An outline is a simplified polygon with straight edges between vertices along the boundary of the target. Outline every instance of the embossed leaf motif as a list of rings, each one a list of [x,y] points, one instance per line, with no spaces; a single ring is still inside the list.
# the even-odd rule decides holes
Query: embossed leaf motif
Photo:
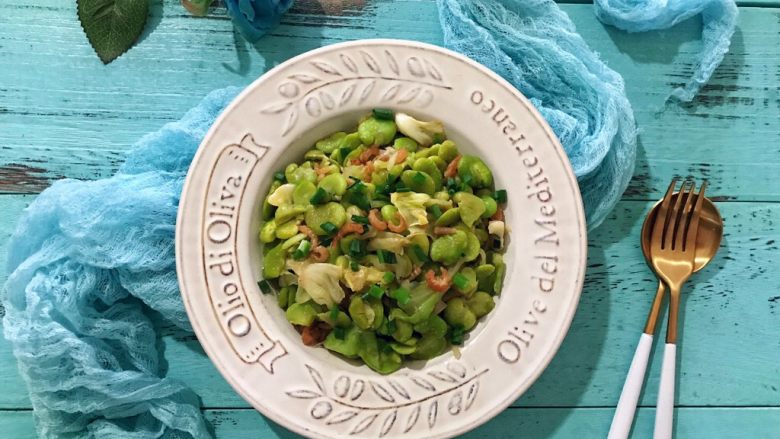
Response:
[[[438,380],[444,382],[450,383],[454,383],[458,381],[455,377],[445,372],[441,371],[432,371],[427,374]]]
[[[306,367],[312,380],[317,387],[323,394],[326,392],[323,380],[320,373],[312,367],[306,364]]]
[[[471,406],[475,400],[479,389],[479,381],[474,381],[469,387],[466,396],[465,406],[464,410],[468,410]]]
[[[286,110],[292,106],[294,102],[277,102],[279,103],[274,103],[262,108],[260,111],[265,114],[277,114],[282,112]]]
[[[336,76],[342,76],[339,70],[334,66],[327,62],[323,61],[312,61],[311,63],[315,68],[324,73]]]
[[[380,429],[380,437],[384,437],[389,433],[393,426],[397,417],[398,410],[394,410],[388,414],[385,418]]]
[[[398,101],[400,103],[406,103],[410,102],[416,98],[420,93],[421,89],[421,87],[414,87],[406,92]]]
[[[428,411],[428,424],[430,428],[433,428],[436,422],[438,413],[438,400],[433,400],[430,405]]]
[[[348,85],[343,91],[339,100],[339,105],[340,107],[344,105],[350,101],[356,89],[357,85],[356,83],[351,83],[353,84]]]
[[[370,95],[374,88],[376,81],[374,80],[370,80],[364,87],[361,92],[360,98],[359,99],[359,103],[363,103]]]
[[[297,122],[298,118],[298,114],[296,109],[292,108],[288,115],[284,126],[282,130],[282,134],[283,136],[289,133],[290,130],[294,127]]]
[[[407,418],[406,425],[404,429],[404,433],[409,432],[416,424],[419,418],[421,410],[421,405],[417,404],[419,405],[414,406],[413,410],[409,414]]]
[[[466,376],[467,372],[466,368],[461,364],[456,362],[449,362],[446,367],[447,369],[456,375],[461,378],[463,378]]]
[[[422,388],[429,391],[436,391],[436,389],[434,385],[429,381],[423,378],[415,376],[410,376],[410,380],[417,385]]]
[[[369,53],[364,51],[360,51],[363,60],[367,67],[373,72],[377,74],[381,74],[381,69],[378,63],[374,57]]]
[[[489,370],[485,369],[471,374],[462,364],[448,364],[446,368],[430,370],[424,373],[412,373],[400,376],[403,380],[388,378],[367,380],[341,375],[332,382],[326,382],[317,369],[307,364],[306,369],[315,389],[298,389],[286,393],[294,399],[313,400],[308,407],[308,416],[329,426],[349,423],[348,430],[350,435],[357,435],[370,429],[381,438],[390,434],[399,418],[405,434],[420,424],[432,429],[442,416],[456,416],[470,408],[474,403],[479,387],[479,377]],[[413,382],[417,387],[410,393],[403,384]],[[333,387],[333,394],[328,394],[326,389]],[[433,382],[443,382],[434,386]]]
[[[310,84],[315,83],[321,81],[319,78],[306,74],[294,74],[289,76],[289,78],[297,81],[303,84]]]
[[[320,99],[325,109],[330,110],[334,108],[335,106],[335,102],[332,96],[328,93],[324,91],[320,91]]]
[[[390,51],[386,50],[384,51],[386,59],[391,71],[397,76],[400,72],[397,61]]]
[[[392,403],[395,402],[395,399],[385,387],[378,383],[374,382],[370,382],[370,386],[373,392],[379,397],[385,401]]]
[[[424,62],[428,76],[437,81],[442,81],[442,76],[441,74],[435,66],[427,60],[424,60]]]
[[[286,392],[288,396],[298,399],[312,399],[317,398],[322,396],[322,394],[309,390],[301,389],[303,390],[297,390]]]
[[[395,99],[401,86],[400,84],[395,84],[389,88],[385,91],[381,98],[384,101],[389,101]]]
[[[342,63],[347,69],[348,70],[353,73],[357,73],[359,71],[355,62],[349,55],[345,54],[341,54],[340,57]]]
[[[351,435],[357,434],[362,432],[369,428],[377,418],[380,415],[377,413],[375,414],[371,414],[366,416],[356,423],[350,431]]]
[[[463,397],[461,391],[456,391],[451,397],[448,406],[448,410],[451,415],[456,415],[460,413],[462,408]]]
[[[354,418],[354,417],[358,416],[358,412],[353,410],[347,410],[338,413],[333,416],[328,420],[326,422],[327,425],[331,425],[343,423],[348,421]]]
[[[409,400],[410,396],[408,392],[401,384],[394,380],[390,379],[388,379],[388,383],[393,390],[405,399]]]

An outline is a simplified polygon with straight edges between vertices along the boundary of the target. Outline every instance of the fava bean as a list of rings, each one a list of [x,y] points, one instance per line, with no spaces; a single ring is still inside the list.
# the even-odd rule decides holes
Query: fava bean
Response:
[[[434,184],[434,191],[438,191],[441,190],[442,184],[442,180],[443,176],[441,171],[433,160],[429,158],[422,158],[415,160],[412,166],[412,170],[423,172],[430,176],[433,180]]]
[[[439,157],[447,162],[449,162],[459,155],[459,152],[454,142],[450,140],[446,140],[440,144],[438,153],[438,157]]]
[[[315,183],[317,179],[316,171],[312,168],[310,162],[305,162],[300,166],[294,163],[288,165],[285,169],[285,176],[289,184],[296,184],[303,180],[307,180],[313,183]]]
[[[369,117],[358,125],[358,132],[361,142],[366,145],[386,145],[392,142],[397,130],[395,122],[391,120],[380,120],[373,117]]]
[[[467,299],[466,303],[469,308],[474,313],[477,318],[481,318],[482,316],[486,315],[493,309],[495,305],[493,297],[489,294],[482,291],[477,291],[474,295]]]
[[[266,279],[273,279],[278,278],[284,269],[287,252],[281,244],[272,248],[264,255],[263,262],[263,277]]]
[[[445,211],[442,214],[435,222],[435,226],[440,227],[444,227],[454,225],[460,221],[460,213],[459,208],[455,207]]]
[[[414,152],[418,150],[419,144],[411,138],[405,137],[401,137],[396,139],[395,140],[393,146],[397,149],[405,149],[410,152]]]
[[[461,298],[454,298],[448,302],[446,307],[443,312],[444,318],[449,325],[453,326],[460,325],[467,331],[471,329],[476,323],[476,316],[472,310],[467,305],[465,300]]]
[[[495,200],[490,196],[481,196],[480,198],[483,202],[485,206],[485,210],[481,216],[481,218],[489,218],[494,215],[497,210],[497,204]]]
[[[320,311],[318,305],[312,301],[308,301],[303,303],[294,303],[289,306],[286,311],[286,319],[295,325],[306,326],[310,326],[314,321]]]
[[[435,183],[432,177],[428,174],[422,171],[408,170],[401,173],[401,180],[405,186],[415,192],[421,193],[425,193],[429,195],[433,195],[435,191]]]
[[[306,211],[304,218],[306,225],[312,229],[317,235],[327,235],[326,231],[322,229],[322,224],[328,222],[339,228],[346,222],[346,212],[344,207],[340,204],[336,202],[330,202],[313,208]]]
[[[454,233],[449,235],[442,236],[434,240],[431,246],[430,255],[431,259],[438,262],[441,262],[446,265],[453,265],[460,259],[468,244],[468,235],[462,231],[458,230]]]
[[[466,182],[471,186],[475,188],[486,188],[492,186],[493,182],[493,177],[492,173],[485,163],[477,156],[463,155],[458,165],[458,175],[462,181]]]
[[[273,242],[276,238],[275,234],[276,230],[276,223],[272,220],[267,220],[261,228],[259,234],[259,239],[264,243],[269,243]]]
[[[336,150],[340,145],[343,140],[347,135],[345,132],[337,132],[316,142],[315,147],[320,151],[324,153],[329,154]]]
[[[345,192],[347,187],[347,183],[346,179],[343,175],[339,174],[330,174],[325,177],[319,182],[318,187],[323,189],[331,195],[341,196]]]

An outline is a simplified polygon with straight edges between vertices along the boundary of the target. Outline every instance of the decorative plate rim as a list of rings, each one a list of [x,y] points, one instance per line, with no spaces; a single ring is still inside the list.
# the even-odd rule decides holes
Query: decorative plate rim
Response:
[[[187,294],[180,261],[185,258],[182,254],[181,231],[184,223],[186,194],[193,190],[193,171],[202,160],[205,148],[215,135],[215,131],[248,96],[262,83],[284,69],[303,60],[340,49],[348,49],[358,47],[388,45],[403,48],[436,52],[455,59],[477,70],[506,90],[529,112],[552,145],[557,156],[564,168],[565,179],[574,198],[580,256],[576,269],[573,291],[569,292],[571,298],[556,312],[563,316],[563,324],[558,325],[549,347],[539,358],[538,366],[530,373],[525,381],[499,402],[490,404],[488,408],[483,410],[481,416],[453,430],[434,432],[427,436],[431,438],[456,436],[472,430],[485,423],[507,408],[533,385],[547,368],[559,349],[570,328],[582,293],[587,263],[587,229],[581,195],[576,178],[561,144],[545,120],[528,99],[508,82],[486,67],[456,52],[431,44],[399,39],[363,39],[324,46],[302,53],[270,69],[255,80],[233,99],[217,118],[204,137],[194,156],[186,179],[183,185],[177,215],[175,244],[177,276],[183,301],[192,326],[205,351],[220,373],[236,392],[265,416],[296,433],[309,437],[328,438],[333,437],[306,428],[279,415],[276,410],[266,410],[268,405],[246,391],[233,374],[224,372],[229,369],[217,352],[212,352],[202,338],[204,329],[198,319],[193,318],[193,306]]]

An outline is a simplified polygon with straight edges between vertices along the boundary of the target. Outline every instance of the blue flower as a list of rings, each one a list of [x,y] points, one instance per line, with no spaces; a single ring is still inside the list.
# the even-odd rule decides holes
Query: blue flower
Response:
[[[278,23],[282,14],[287,11],[292,4],[294,0],[226,0],[225,2],[229,13],[234,23],[249,42],[255,42],[259,39]]]

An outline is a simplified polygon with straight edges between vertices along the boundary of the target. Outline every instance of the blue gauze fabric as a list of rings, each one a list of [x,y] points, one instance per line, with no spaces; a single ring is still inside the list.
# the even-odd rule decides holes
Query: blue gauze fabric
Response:
[[[733,0],[595,0],[594,4],[597,17],[605,24],[609,24],[630,32],[641,32],[651,30],[667,29],[693,16],[701,14],[703,28],[702,33],[702,46],[700,59],[692,77],[685,86],[674,90],[671,96],[681,101],[691,101],[701,88],[709,79],[728,51],[737,22],[738,8]]]
[[[215,90],[179,121],[143,138],[133,147],[119,173],[108,179],[86,182],[63,179],[42,193],[26,210],[9,244],[4,325],[4,336],[12,343],[21,373],[29,388],[41,437],[203,438],[212,436],[199,410],[199,398],[184,385],[167,377],[159,345],[159,326],[168,322],[190,331],[175,277],[174,232],[177,204],[188,166],[206,130],[239,89]],[[577,34],[567,16],[551,1],[438,0],[446,43],[495,70],[527,95],[555,130],[570,157],[582,189],[590,226],[598,224],[617,200],[630,177],[635,149],[634,122],[620,76],[603,65]]]
[[[225,0],[225,4],[234,24],[246,39],[253,43],[257,41],[278,23],[281,16],[291,7],[293,0]]]
[[[605,65],[578,34],[568,16],[552,0],[438,0],[445,45],[482,63],[509,81],[528,97],[553,129],[564,147],[579,182],[589,227],[600,224],[622,195],[633,173],[636,150],[636,133],[633,112],[625,94],[623,78]]]
[[[9,245],[8,268],[11,273],[6,284],[4,335],[12,343],[22,376],[28,385],[39,432],[42,437],[152,438],[211,438],[200,410],[198,396],[183,384],[165,377],[160,351],[156,313],[182,329],[191,331],[179,293],[175,271],[174,238],[176,212],[183,181],[194,153],[212,122],[240,89],[232,88],[213,92],[181,119],[139,140],[117,174],[110,178],[93,181],[61,180],[40,194],[25,212]]]

